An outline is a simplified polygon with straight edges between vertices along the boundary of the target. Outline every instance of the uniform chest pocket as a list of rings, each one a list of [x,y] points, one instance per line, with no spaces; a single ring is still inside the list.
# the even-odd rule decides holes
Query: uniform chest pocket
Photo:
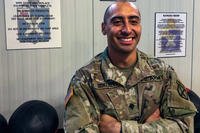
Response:
[[[144,97],[143,98],[149,101],[153,101],[156,105],[159,101],[160,103],[162,89],[163,85],[162,82],[147,82],[149,83],[145,82],[147,83],[143,82],[145,83],[140,83],[138,86],[138,91],[142,91],[144,92],[140,92],[140,96],[141,95],[140,97]]]
[[[105,89],[106,88],[102,89],[98,89],[97,92],[99,96],[99,97],[104,104],[104,109],[105,113],[110,114],[113,110],[113,114],[117,115],[115,117],[119,119],[120,120],[126,119],[127,120],[134,119],[137,115],[138,117],[138,111],[136,99],[135,92],[134,92],[130,90],[125,92],[122,88],[109,88]]]

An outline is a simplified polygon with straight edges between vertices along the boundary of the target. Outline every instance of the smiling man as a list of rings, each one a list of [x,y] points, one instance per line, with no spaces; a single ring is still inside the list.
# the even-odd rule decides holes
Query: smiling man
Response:
[[[114,65],[124,68],[124,67],[128,67],[136,62],[136,51],[137,51],[136,47],[140,39],[141,33],[141,25],[140,21],[141,21],[139,10],[136,7],[136,6],[130,3],[126,2],[119,2],[116,4],[110,5],[106,12],[105,13],[104,17],[104,21],[102,24],[102,33],[107,36],[108,48],[108,52],[109,56],[113,62]]]
[[[162,60],[150,57],[136,48],[140,39],[141,33],[141,18],[139,10],[133,3],[125,1],[120,1],[110,5],[106,10],[102,26],[102,33],[107,36],[108,47],[103,52],[98,55],[87,65],[78,70],[73,77],[69,86],[67,95],[65,101],[66,105],[65,110],[64,124],[65,132],[74,133],[72,132],[95,133],[121,133],[119,132],[128,133],[158,133],[193,133],[193,117],[197,111],[194,106],[190,101],[183,85],[172,68],[164,63]]]

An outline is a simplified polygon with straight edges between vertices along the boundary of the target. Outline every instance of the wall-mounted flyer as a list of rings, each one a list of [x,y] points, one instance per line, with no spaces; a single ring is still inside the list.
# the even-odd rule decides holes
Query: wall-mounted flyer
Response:
[[[61,31],[60,10],[60,0],[6,0],[4,1],[5,5],[6,27],[7,49],[19,49],[40,48],[50,48],[61,47]]]
[[[165,13],[157,12],[159,13],[155,13],[155,56],[158,57],[172,57],[185,56],[186,46],[186,35],[187,23],[186,25],[187,19],[187,14],[183,12],[163,12]]]

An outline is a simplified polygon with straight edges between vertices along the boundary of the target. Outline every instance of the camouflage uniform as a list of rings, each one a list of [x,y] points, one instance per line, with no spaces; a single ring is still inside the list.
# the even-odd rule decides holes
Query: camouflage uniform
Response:
[[[164,62],[158,59],[148,57],[147,55],[138,50],[137,51],[137,61],[135,65],[130,68],[130,73],[128,74],[112,64],[109,59],[107,53],[107,50],[98,55],[87,65],[78,70],[71,81],[65,101],[66,101],[64,124],[65,132],[74,133],[72,132],[99,133],[98,124],[100,118],[100,114],[109,114],[122,123],[122,132],[127,133],[189,133],[193,132],[193,117],[196,111],[195,107],[189,100],[184,87],[177,77],[173,69],[165,64]],[[160,109],[161,117],[159,120],[145,124],[146,119],[158,108]]]

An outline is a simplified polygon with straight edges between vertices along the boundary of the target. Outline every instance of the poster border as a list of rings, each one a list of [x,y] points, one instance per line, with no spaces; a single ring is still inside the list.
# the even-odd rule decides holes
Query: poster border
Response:
[[[169,11],[165,12],[159,11],[161,12],[155,12],[154,15],[154,57],[159,58],[173,58],[177,57],[175,58],[182,57],[186,57],[187,53],[186,49],[187,51],[187,44],[186,46],[187,38],[187,22],[188,24],[187,19],[187,15],[188,17],[187,12],[180,12],[182,11],[178,12],[175,11],[171,12]],[[159,13],[174,13],[185,14],[186,16],[185,24],[186,22],[185,27],[185,54],[180,56],[174,56],[176,55],[172,56],[164,56],[162,57],[156,56],[156,14]]]
[[[53,21],[53,26],[52,24],[50,28],[51,37],[52,38],[51,41],[43,41],[35,43],[31,42],[17,42],[19,41],[17,37],[17,35],[13,37],[14,36],[10,37],[10,33],[12,33],[12,36],[15,32],[17,34],[19,31],[12,29],[12,31],[9,31],[8,28],[19,28],[17,22],[18,24],[18,19],[16,16],[16,20],[12,20],[11,18],[15,15],[17,15],[17,12],[13,11],[18,7],[12,7],[15,9],[8,12],[5,12],[9,10],[5,8],[11,7],[14,6],[16,1],[11,2],[4,0],[3,1],[4,9],[4,13],[5,31],[4,29],[5,33],[6,50],[19,50],[38,49],[57,49],[62,48],[62,34],[61,15],[61,9],[56,9],[57,7],[61,7],[61,1],[59,0],[58,4],[54,5],[56,6],[48,7],[50,11],[55,18]],[[50,2],[50,4],[53,4],[58,1],[54,0],[56,1],[47,0],[49,1],[42,0],[38,2]],[[21,0],[18,2],[28,2],[28,0],[26,1]],[[59,35],[55,38],[54,37],[55,35]],[[54,28],[59,28],[57,29],[52,29]],[[52,20],[48,20],[51,21],[52,21]],[[16,46],[19,45],[21,46]],[[12,38],[14,39],[11,39]],[[9,40],[10,39],[12,40]]]

